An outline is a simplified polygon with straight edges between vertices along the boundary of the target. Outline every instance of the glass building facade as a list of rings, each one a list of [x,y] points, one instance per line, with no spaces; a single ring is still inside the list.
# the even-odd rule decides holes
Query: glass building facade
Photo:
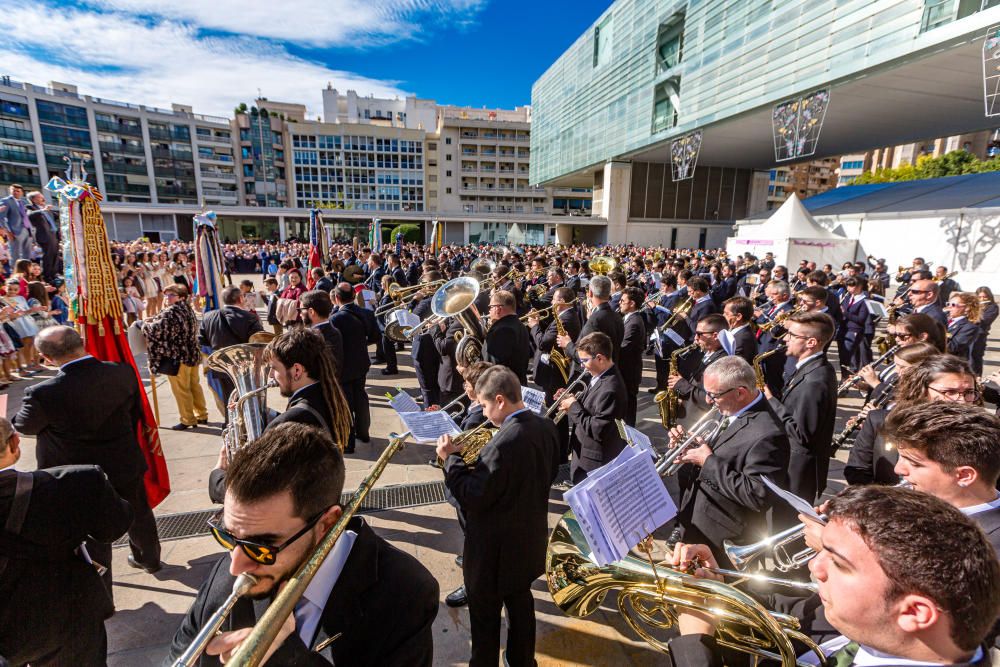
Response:
[[[657,144],[690,131],[883,66],[916,53],[927,53],[979,32],[993,14],[984,14],[975,25],[955,22],[1000,4],[1000,0],[616,0],[532,86],[531,183],[541,184]]]

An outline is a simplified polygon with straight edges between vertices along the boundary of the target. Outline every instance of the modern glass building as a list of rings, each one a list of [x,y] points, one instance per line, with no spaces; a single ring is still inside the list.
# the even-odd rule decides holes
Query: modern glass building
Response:
[[[776,105],[823,91],[825,119],[812,128],[816,157],[846,153],[882,145],[985,128],[993,123],[984,115],[982,45],[988,26],[1000,24],[1000,0],[616,0],[533,85],[530,182],[545,185],[593,185],[595,216],[609,218],[607,241],[652,241],[665,236],[646,225],[629,229],[629,222],[675,221],[678,225],[736,219],[766,205],[767,172],[779,159],[772,120]],[[697,170],[691,182],[671,180],[669,142],[697,129],[704,134]]]

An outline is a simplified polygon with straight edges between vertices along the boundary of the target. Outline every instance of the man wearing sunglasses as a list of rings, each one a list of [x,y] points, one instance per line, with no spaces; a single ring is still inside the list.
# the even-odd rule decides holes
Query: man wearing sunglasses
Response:
[[[942,309],[937,303],[939,292],[939,285],[931,279],[921,279],[914,282],[908,293],[909,302],[912,307],[912,312],[925,314],[935,319],[947,329],[948,323],[948,318]]]
[[[228,658],[251,631],[282,586],[312,554],[317,544],[342,515],[340,500],[345,476],[343,456],[326,433],[301,423],[286,423],[265,431],[261,437],[239,450],[229,467],[224,509],[209,524],[214,538],[228,553],[217,562],[174,636],[167,664],[179,656],[231,592],[235,577],[246,572],[258,581],[238,602],[198,664],[208,667]],[[439,588],[435,578],[417,560],[378,537],[362,518],[355,516],[321,566],[279,634],[269,664],[280,665],[329,663],[345,665],[432,665],[433,654],[432,624],[437,612]]]
[[[695,327],[694,339],[700,353],[681,355],[678,366],[679,374],[669,376],[668,384],[685,403],[683,417],[679,423],[686,425],[693,424],[710,407],[705,391],[703,381],[705,371],[713,363],[727,356],[719,337],[720,333],[728,328],[725,316],[718,314],[711,314],[699,321]]]

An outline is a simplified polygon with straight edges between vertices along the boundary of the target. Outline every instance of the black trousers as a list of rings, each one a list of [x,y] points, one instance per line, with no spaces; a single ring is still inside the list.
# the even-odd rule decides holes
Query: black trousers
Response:
[[[379,345],[381,352],[375,356],[386,363],[386,369],[392,371],[398,370],[398,364],[396,350],[396,342],[383,335]]]
[[[635,427],[637,416],[637,401],[639,388],[637,387],[626,386],[627,400],[626,414],[624,420],[627,425]]]
[[[420,387],[425,409],[433,404],[441,405],[441,395],[437,377],[439,363],[427,364],[431,367],[426,367],[420,360],[414,357],[413,361],[415,373]]]
[[[348,441],[345,445],[346,450],[353,450],[356,439],[369,440],[369,430],[371,421],[369,401],[365,388],[365,377],[350,381],[342,381],[341,385],[352,416],[352,425]]]
[[[134,515],[132,523],[128,530],[129,542],[133,557],[139,564],[153,568],[160,563],[160,545],[155,518],[148,502],[142,477],[131,482],[114,486],[119,495],[130,504]],[[91,559],[107,568],[102,578],[113,600],[112,579],[112,544],[87,540],[86,546]]]
[[[669,360],[661,358],[660,356],[655,356],[656,390],[665,390],[668,386],[667,382],[669,375]]]
[[[528,588],[505,596],[491,595],[478,591],[468,591],[471,629],[472,656],[469,663],[470,667],[496,667],[499,660],[501,620],[501,610],[506,607],[508,627],[506,650],[507,663],[513,667],[534,666],[535,638],[535,614],[531,590]]]
[[[564,463],[569,459],[570,453],[570,442],[569,421],[568,417],[565,417],[556,424],[559,441],[559,446],[560,464]],[[547,407],[551,407],[555,400],[554,395],[559,388],[563,388],[562,385],[556,386],[550,384],[545,387],[545,403]]]
[[[43,254],[42,259],[42,271],[44,279],[49,283],[56,277],[58,272],[57,267],[59,250],[57,245],[40,245]]]

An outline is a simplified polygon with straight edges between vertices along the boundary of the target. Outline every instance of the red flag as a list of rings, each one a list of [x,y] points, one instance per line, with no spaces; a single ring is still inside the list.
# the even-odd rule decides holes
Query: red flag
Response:
[[[137,427],[137,439],[147,464],[144,482],[150,508],[155,508],[170,492],[169,474],[163,453],[156,423],[145,391],[141,391],[142,415]],[[87,352],[99,360],[118,363],[126,363],[132,367],[135,372],[140,387],[142,387],[141,378],[127,341],[126,333],[123,323],[119,320],[118,333],[114,333],[115,329],[111,317],[106,317],[103,322],[104,335],[100,335],[98,324],[83,324],[83,335]]]
[[[320,267],[322,263],[320,255],[320,250],[316,244],[311,245],[308,260],[308,267],[306,279],[306,284],[307,290],[312,290],[317,283],[312,274],[312,268],[316,267]]]

